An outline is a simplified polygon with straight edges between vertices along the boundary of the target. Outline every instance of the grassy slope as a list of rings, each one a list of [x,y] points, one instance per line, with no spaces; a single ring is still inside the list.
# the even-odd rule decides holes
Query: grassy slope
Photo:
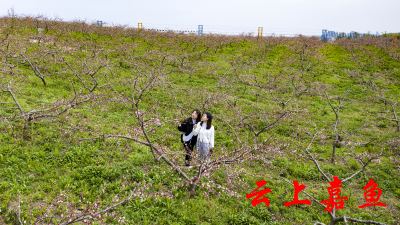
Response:
[[[179,182],[178,176],[168,169],[164,174],[164,165],[158,165],[154,163],[148,148],[120,140],[100,140],[92,142],[69,143],[67,138],[63,136],[63,129],[69,122],[82,124],[86,121],[98,121],[99,128],[106,133],[124,133],[122,128],[124,123],[131,125],[135,124],[135,120],[125,109],[117,108],[110,104],[105,112],[99,112],[100,108],[95,108],[93,113],[91,104],[73,109],[68,115],[68,120],[63,116],[54,122],[47,120],[32,123],[31,129],[32,141],[25,141],[21,139],[22,123],[13,122],[13,128],[9,128],[7,123],[2,123],[2,131],[0,135],[0,183],[1,215],[9,224],[14,220],[16,203],[19,191],[25,203],[21,206],[25,212],[43,202],[49,204],[56,195],[54,191],[60,191],[69,186],[70,201],[78,202],[81,191],[92,202],[106,182],[110,185],[104,197],[117,193],[123,181],[141,181],[147,168],[153,167],[153,171],[146,175],[146,181],[152,183],[155,190],[163,185]],[[242,197],[238,199],[228,197],[224,199],[210,195],[210,205],[200,188],[195,199],[191,199],[182,204],[188,194],[187,190],[174,190],[176,199],[162,199],[157,202],[153,201],[135,202],[123,207],[118,208],[132,224],[156,222],[160,224],[178,223],[185,224],[222,224],[275,223],[305,223],[316,220],[327,222],[329,217],[314,205],[310,206],[296,206],[289,208],[284,207],[283,202],[292,201],[293,189],[282,181],[270,179],[266,177],[245,177],[249,189],[255,188],[255,180],[265,179],[272,191],[268,196],[271,204],[269,208],[260,205],[253,208],[245,197],[246,191],[241,191]],[[349,96],[354,102],[352,106],[343,110],[345,130],[353,130],[363,124],[365,118],[381,108],[380,103],[367,101],[368,91],[347,76],[343,70],[352,66],[343,60],[344,50],[326,43],[322,50],[325,59],[333,64],[324,65],[315,72],[317,80],[332,87],[330,94],[336,96],[349,88],[353,89]],[[363,209],[356,208],[363,201],[362,186],[372,177],[383,191],[381,201],[398,208],[400,195],[399,173],[393,163],[385,156],[380,164],[373,163],[371,168],[356,181],[358,189],[343,187],[342,194],[350,198],[339,214],[349,214],[356,218],[369,219],[381,214],[379,221],[394,219],[387,209],[382,207]],[[18,93],[21,105],[28,108],[32,105],[51,103],[52,99],[70,96],[72,89],[69,81],[60,76],[48,79],[48,86],[44,87],[28,68],[21,66],[18,71],[28,78]],[[326,185],[316,169],[311,163],[294,164],[288,159],[273,159],[273,164],[279,168],[288,168],[283,176],[290,180],[294,179],[312,189],[310,192],[320,199],[328,199]],[[313,119],[319,128],[333,128],[334,116],[325,99],[315,95],[300,97],[299,104],[309,104]],[[207,86],[212,93],[219,80],[200,69],[190,80],[183,74],[171,74],[168,79],[183,88],[189,88],[194,84],[200,89]],[[361,140],[370,140],[378,137],[384,140],[399,136],[394,131],[393,124],[381,119],[373,119],[370,124],[355,137]],[[221,58],[239,54],[235,45],[224,48],[216,53],[208,55],[204,60],[223,64]],[[312,150],[319,158],[329,160],[332,140],[318,140]],[[289,121],[284,121],[274,129],[275,137],[289,141],[293,129]],[[169,148],[181,151],[181,145],[175,125],[161,127],[160,133],[172,132],[176,135],[166,142]],[[334,166],[326,163],[323,169],[340,177],[345,177],[349,172],[346,166],[341,164]],[[285,48],[278,48],[268,56],[271,60],[266,69],[278,61],[281,54],[285,54]],[[218,145],[230,146],[230,136],[221,132],[215,137]],[[248,171],[268,173],[261,161],[257,166],[248,165]],[[397,99],[400,93],[400,83],[392,83],[388,88]],[[244,104],[254,104],[257,98],[247,93],[240,101]],[[356,147],[357,152],[373,151],[373,145]],[[389,68],[400,68],[400,64],[392,61],[384,64]],[[209,110],[217,114],[224,111],[217,107]],[[355,162],[348,162],[354,170],[360,168]],[[252,48],[251,44],[238,45],[242,48]],[[168,98],[160,89],[159,98]],[[223,125],[216,119],[215,124],[216,129]],[[393,78],[399,80],[400,74],[397,70]],[[339,148],[338,157],[344,154]],[[79,38],[78,33],[69,38]],[[365,105],[369,106],[367,111],[363,110]],[[167,117],[173,116],[166,112]],[[166,179],[168,184],[162,184]],[[391,154],[387,147],[387,154]]]

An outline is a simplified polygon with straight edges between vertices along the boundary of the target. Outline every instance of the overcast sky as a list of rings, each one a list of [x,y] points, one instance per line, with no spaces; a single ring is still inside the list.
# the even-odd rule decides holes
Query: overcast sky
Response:
[[[257,32],[257,27],[263,27],[264,33],[289,34],[321,34],[322,29],[349,33],[353,31],[364,33],[369,31],[373,33],[380,32],[400,32],[400,0],[305,0],[210,0],[130,0],[107,0],[78,0],[59,1],[51,0],[0,0],[0,15],[7,15],[7,11],[13,7],[17,14],[34,15],[42,14],[52,18],[56,16],[67,21],[75,19],[87,20],[89,22],[101,20],[109,24],[124,24],[136,27],[138,22],[142,23],[145,28],[197,30],[198,25],[204,25],[204,32],[236,33],[241,32]]]

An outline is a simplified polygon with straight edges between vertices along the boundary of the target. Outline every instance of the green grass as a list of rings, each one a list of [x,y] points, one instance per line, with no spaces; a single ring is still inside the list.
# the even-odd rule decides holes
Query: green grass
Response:
[[[100,131],[105,134],[116,134],[127,135],[138,123],[131,109],[110,101],[98,103],[92,101],[77,107],[57,118],[34,120],[29,127],[30,140],[23,140],[24,120],[0,121],[0,216],[4,224],[17,224],[17,211],[18,195],[22,200],[22,219],[30,221],[31,217],[28,212],[39,212],[40,202],[48,209],[60,192],[66,191],[69,201],[76,203],[84,198],[93,203],[98,195],[104,204],[110,203],[116,194],[123,195],[139,182],[152,185],[147,192],[171,192],[174,198],[158,197],[141,201],[139,196],[114,210],[130,224],[311,224],[316,221],[329,223],[329,217],[314,201],[311,206],[302,205],[285,207],[282,203],[292,201],[294,191],[292,186],[276,178],[277,174],[290,181],[295,180],[307,186],[307,190],[320,200],[328,199],[327,184],[311,160],[300,160],[292,150],[296,149],[299,154],[311,138],[304,131],[314,132],[316,127],[326,138],[317,138],[310,149],[326,173],[343,178],[362,167],[355,159],[348,159],[349,151],[343,146],[337,147],[337,164],[330,164],[334,134],[335,115],[325,99],[321,88],[316,87],[312,92],[301,95],[289,106],[303,109],[296,113],[294,119],[285,119],[273,128],[259,135],[259,141],[273,136],[272,144],[288,143],[289,147],[280,146],[283,156],[257,160],[229,168],[227,172],[236,172],[243,168],[241,187],[236,189],[240,197],[232,197],[220,190],[221,197],[202,187],[197,188],[195,199],[188,199],[189,192],[187,186],[176,186],[183,180],[165,164],[155,162],[148,147],[121,139],[100,139],[93,141],[78,140],[98,135],[73,129],[72,124]],[[389,140],[399,140],[399,134],[395,129],[395,123],[379,118],[377,114],[386,112],[383,102],[377,99],[379,93],[370,90],[358,78],[350,77],[344,70],[359,70],[343,47],[324,43],[317,51],[324,62],[306,72],[306,79],[312,83],[324,84],[333,104],[338,106],[334,99],[350,88],[347,98],[350,104],[342,109],[339,130],[340,134],[344,135],[362,126],[368,117],[369,124],[347,141],[362,143],[352,149],[355,153],[377,154],[382,150],[384,154],[379,163],[374,162],[362,173],[349,183],[343,184],[341,195],[350,197],[338,214],[368,220],[382,214],[377,221],[398,220],[400,191],[398,159],[398,149],[390,145]],[[225,87],[219,86],[219,78],[210,72],[210,67],[221,75],[227,72],[233,59],[238,59],[240,65],[252,60],[248,53],[259,55],[256,41],[231,39],[220,48],[212,48],[200,58],[193,58],[190,65],[197,68],[190,79],[187,72],[173,72],[163,77],[173,88],[164,83],[156,87],[151,97],[159,101],[174,104],[172,93],[176,93],[177,101],[190,110],[211,95],[223,94],[228,97],[218,99],[205,109],[220,118],[239,119],[238,115],[223,105],[225,101],[233,102],[234,95],[242,95],[245,84],[238,82],[228,82]],[[75,89],[83,95],[89,94],[70,70],[47,78],[46,87],[26,63],[14,68],[15,74],[2,73],[2,77],[11,80],[20,104],[25,111],[35,110],[61,99],[71,100]],[[61,37],[62,43],[88,43],[88,50],[112,40],[103,48],[114,51],[107,60],[116,73],[112,75],[104,69],[100,70],[113,82],[131,81],[136,72],[120,51],[116,50],[120,45],[116,36],[93,34],[91,42],[89,33],[72,32]],[[188,45],[178,48],[179,36],[150,38],[144,34],[127,40],[128,44],[136,44],[135,53],[139,58],[155,68],[158,62],[146,59],[146,48],[170,54],[194,54],[205,49],[215,37],[190,39]],[[291,91],[283,72],[298,65],[288,65],[285,57],[292,54],[285,43],[281,43],[261,58],[251,69],[261,82],[268,82],[263,71],[270,71],[272,77],[277,77],[275,93],[289,99]],[[382,58],[382,63],[375,64],[360,76],[370,77],[375,73],[385,73],[382,78],[374,79],[375,84],[387,91],[387,97],[400,101],[400,63],[375,46],[368,46],[374,56]],[[177,107],[159,106],[155,110],[163,113],[165,124],[149,136],[153,141],[163,134],[171,135],[165,139],[156,141],[176,153],[183,153],[178,131],[173,119],[182,120],[190,115],[185,112],[181,113]],[[266,111],[266,116],[273,117],[282,108],[272,101],[268,91],[261,91],[256,87],[249,86],[246,92],[237,101],[241,114],[248,115],[257,111],[255,104]],[[364,201],[363,188],[372,177],[382,190],[381,202],[385,202],[389,207],[358,208]],[[215,143],[217,148],[235,149],[238,145],[228,127],[217,118],[213,122],[216,129]],[[254,208],[245,196],[257,187],[255,181],[266,180],[271,192],[265,195],[270,200],[270,206],[260,205]],[[246,127],[241,127],[230,120],[234,124],[241,139],[252,146],[254,134]],[[16,30],[18,43],[22,43],[24,38],[35,34],[34,28]],[[93,95],[106,98],[115,94],[108,87],[94,89]],[[46,60],[47,73],[60,71],[63,63]],[[131,84],[115,85],[116,90],[130,96],[133,90]],[[226,77],[242,79],[250,70],[243,69],[236,73],[232,71]],[[215,181],[225,187],[228,178],[225,173],[219,172]],[[267,124],[261,117],[250,120],[256,128],[260,129]],[[179,63],[174,59],[166,59],[169,64],[165,66],[168,70],[179,69]],[[0,112],[2,116],[13,116],[18,113],[16,109],[2,108]],[[82,51],[76,53],[94,66],[95,62]],[[12,98],[2,92],[0,102],[13,103]],[[64,55],[78,69],[81,65],[71,55]],[[151,98],[146,95],[142,109],[149,110]],[[32,44],[27,50],[33,55],[39,49]],[[89,87],[93,84],[87,76],[82,79]],[[98,81],[103,86],[106,80],[99,74]],[[55,36],[58,30],[50,30],[47,36]],[[151,48],[150,41],[160,46]],[[178,162],[183,163],[183,155],[178,157]],[[307,199],[306,195],[300,194],[299,199]],[[98,193],[107,185],[105,193]],[[117,224],[117,220],[107,222]],[[199,46],[194,50],[195,42]],[[209,93],[203,94],[205,88]],[[384,72],[390,69],[392,73]]]

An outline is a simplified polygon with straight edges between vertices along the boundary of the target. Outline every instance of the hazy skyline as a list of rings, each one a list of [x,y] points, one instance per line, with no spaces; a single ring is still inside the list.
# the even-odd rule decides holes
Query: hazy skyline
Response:
[[[94,1],[80,1],[74,0],[61,2],[45,0],[30,1],[24,0],[14,0],[8,1],[0,0],[1,10],[1,16],[7,15],[8,10],[14,7],[15,12],[19,15],[33,15],[43,14],[48,17],[53,18],[57,16],[65,21],[77,19],[85,20],[89,22],[101,20],[109,24],[125,24],[136,28],[139,21],[147,28],[193,30],[197,30],[198,25],[204,25],[204,32],[229,33],[252,32],[257,33],[257,27],[263,27],[264,33],[320,35],[322,29],[348,33],[354,31],[365,33],[369,31],[374,34],[378,32],[400,32],[400,0],[384,0],[380,1],[364,0],[339,0],[333,1],[309,0],[297,1],[293,0],[277,1],[265,1],[253,0],[241,1],[237,0],[225,1],[213,1],[209,0],[195,1],[172,0],[168,1],[151,0],[147,1],[106,1],[102,0]]]

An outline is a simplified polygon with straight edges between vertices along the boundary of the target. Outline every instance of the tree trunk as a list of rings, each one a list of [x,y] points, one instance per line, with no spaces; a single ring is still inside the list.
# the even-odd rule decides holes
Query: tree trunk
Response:
[[[189,198],[194,198],[195,196],[196,182],[192,182],[189,187],[190,194]]]
[[[335,162],[335,153],[337,145],[337,141],[335,141],[333,145],[332,160],[331,161],[333,165]]]
[[[47,84],[44,77],[39,76],[39,77],[42,81],[45,87],[46,85],[47,87]]]
[[[29,132],[29,128],[30,122],[32,119],[32,118],[30,115],[26,120],[26,122],[24,126],[23,137],[23,139],[28,141],[31,140],[31,136]]]

